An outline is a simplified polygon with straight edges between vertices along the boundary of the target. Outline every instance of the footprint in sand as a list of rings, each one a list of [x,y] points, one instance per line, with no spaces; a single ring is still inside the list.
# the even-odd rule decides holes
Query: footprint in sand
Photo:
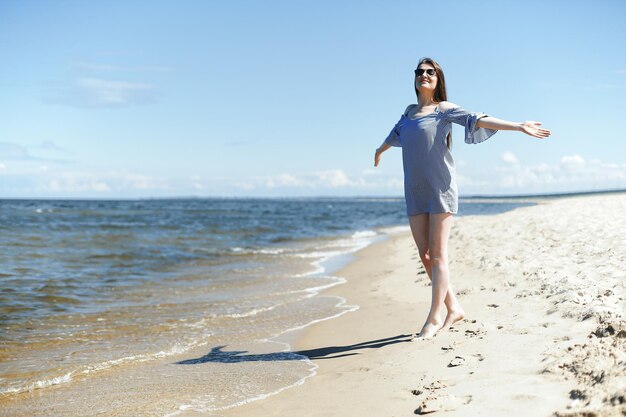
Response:
[[[482,337],[481,335],[485,333],[485,331],[481,329],[475,329],[473,330],[465,330],[465,335],[468,336],[473,337],[478,336],[479,338],[483,338]]]
[[[473,328],[467,329],[464,331],[465,336],[472,337],[477,337],[482,338],[482,335],[486,334],[486,332],[482,327],[482,325],[478,326],[474,326]]]
[[[471,402],[472,396],[464,396],[444,395],[439,397],[430,396],[425,399],[415,411],[415,414],[421,415],[439,411],[452,411],[463,405],[465,405]]]
[[[464,364],[465,362],[465,358],[461,356],[455,356],[455,358],[451,360],[447,367],[456,367]]]
[[[427,390],[429,394],[433,394],[436,390],[444,388],[447,386],[445,383],[439,380],[436,380],[427,385],[423,385],[421,389],[414,389],[410,391],[413,395],[418,396],[422,394]],[[424,381],[425,377],[424,375],[420,380],[420,383]]]

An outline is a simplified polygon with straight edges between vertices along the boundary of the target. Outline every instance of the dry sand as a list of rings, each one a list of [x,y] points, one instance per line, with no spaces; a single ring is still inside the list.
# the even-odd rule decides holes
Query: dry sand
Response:
[[[408,341],[411,333],[419,330],[428,312],[431,289],[408,231],[359,251],[357,260],[337,273],[348,281],[325,292],[321,296],[340,296],[361,307],[354,312],[309,327],[297,334],[292,349],[306,354],[318,365],[317,374],[300,385],[261,400],[213,414],[227,417],[246,416],[404,416],[429,413],[445,416],[625,416],[626,368],[624,306],[624,288],[626,272],[626,193],[557,199],[494,216],[456,218],[450,241],[451,279],[468,317],[446,333],[442,332],[430,340]],[[201,415],[191,412],[183,416]]]

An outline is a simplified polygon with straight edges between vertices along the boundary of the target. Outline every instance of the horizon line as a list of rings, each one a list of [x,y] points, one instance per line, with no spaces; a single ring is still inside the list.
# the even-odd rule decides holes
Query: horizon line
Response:
[[[182,196],[160,197],[130,197],[126,198],[120,197],[20,197],[0,197],[0,201],[19,200],[34,200],[65,201],[69,200],[76,201],[129,201],[152,200],[174,200],[231,199],[235,200],[254,199],[280,199],[284,200],[295,199],[359,199],[367,198],[370,199],[404,199],[403,195],[393,196],[373,196],[369,195],[353,196],[320,195],[318,196]],[[596,190],[531,194],[502,194],[498,195],[490,194],[459,195],[459,199],[496,199],[509,198],[513,199],[526,198],[562,197],[573,196],[599,194],[606,194],[626,192],[626,188],[618,189]]]

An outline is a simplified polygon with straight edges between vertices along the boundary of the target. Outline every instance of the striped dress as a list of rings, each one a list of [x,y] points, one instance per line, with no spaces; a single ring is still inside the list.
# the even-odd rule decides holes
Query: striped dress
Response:
[[[439,105],[432,113],[416,118],[410,118],[406,115],[411,113],[411,105],[400,118],[385,140],[387,144],[402,148],[406,210],[408,216],[426,213],[458,213],[458,193],[454,160],[446,144],[446,138],[451,128],[451,122],[465,127],[465,143],[480,143],[495,134],[497,130],[476,127],[477,121],[488,114],[465,111],[461,106],[444,111],[439,111]]]

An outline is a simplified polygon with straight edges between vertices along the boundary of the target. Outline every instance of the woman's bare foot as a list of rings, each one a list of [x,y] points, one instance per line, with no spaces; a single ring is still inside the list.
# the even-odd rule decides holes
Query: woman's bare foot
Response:
[[[426,322],[423,327],[421,331],[417,334],[416,334],[411,338],[411,342],[419,339],[427,339],[433,337],[437,332],[437,331],[441,329],[441,325],[432,323]]]
[[[453,310],[449,311],[446,317],[443,325],[441,328],[442,330],[446,330],[452,326],[455,323],[461,320],[465,317],[465,312],[461,309],[457,309],[459,310]]]

